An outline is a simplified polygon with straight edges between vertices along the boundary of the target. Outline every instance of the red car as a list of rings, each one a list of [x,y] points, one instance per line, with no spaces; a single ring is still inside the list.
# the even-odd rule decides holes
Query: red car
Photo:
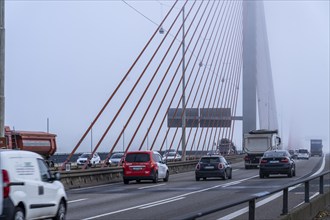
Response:
[[[166,183],[169,178],[169,172],[168,168],[166,164],[162,159],[161,155],[155,151],[137,151],[133,152],[127,152],[127,153],[123,162],[123,178],[124,184],[128,184],[129,181],[136,180],[138,183],[142,180],[151,180],[155,183],[158,182],[158,179],[163,179]]]

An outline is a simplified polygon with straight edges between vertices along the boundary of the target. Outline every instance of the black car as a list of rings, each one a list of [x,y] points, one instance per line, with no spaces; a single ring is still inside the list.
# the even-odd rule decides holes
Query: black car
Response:
[[[296,172],[295,165],[295,163],[290,154],[287,150],[274,150],[270,151],[266,151],[263,156],[260,160],[259,169],[259,174],[260,178],[269,177],[270,174],[287,174],[289,178],[290,177],[295,176]]]
[[[217,155],[211,155],[209,156],[204,156],[201,158],[196,166],[195,171],[195,175],[196,181],[199,181],[201,177],[205,180],[210,177],[220,177],[225,180],[226,178],[231,179],[232,177],[232,168],[231,166],[226,160],[223,156]]]

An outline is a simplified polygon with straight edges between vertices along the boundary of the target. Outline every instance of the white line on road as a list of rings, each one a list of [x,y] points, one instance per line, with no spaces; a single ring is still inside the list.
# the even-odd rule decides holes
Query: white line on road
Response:
[[[132,210],[134,209],[138,209],[138,208],[150,206],[154,204],[157,204],[163,202],[170,201],[174,200],[175,197],[171,198],[158,201],[153,202],[140,205],[127,208],[111,212],[98,215],[83,219],[84,220],[89,220],[103,217],[119,213]],[[178,197],[181,198],[185,198],[183,197]]]
[[[315,197],[320,194],[319,193],[318,191],[317,193],[316,193],[309,198],[311,199]],[[294,207],[294,209],[300,206],[301,205],[302,205],[306,202],[302,202],[300,203]],[[304,194],[304,193],[303,192],[303,194]]]
[[[228,184],[220,184],[222,185],[218,185],[211,187],[195,191],[194,191],[177,196],[162,200],[149,203],[131,207],[115,211],[98,215],[83,219],[86,220],[88,220],[95,219],[111,215],[127,211],[135,209],[137,209],[154,205],[160,205],[160,203],[162,203],[164,204],[168,202],[173,202],[177,200],[180,200],[184,198],[189,195],[195,194],[213,189],[221,187]],[[259,175],[255,175],[257,176],[254,176],[240,180],[241,181],[245,181],[256,177]]]
[[[140,189],[145,189],[150,188],[162,186],[167,184],[164,183],[162,184],[160,184],[148,186],[137,188]]]
[[[69,190],[71,191],[79,191],[91,189],[103,187],[107,186],[116,185],[123,184],[121,183],[114,183],[110,184],[106,184],[94,186],[80,188],[74,189]]]
[[[88,199],[86,198],[82,198],[84,199],[80,199],[69,201],[67,202],[69,203],[73,203],[83,201]]]
[[[186,198],[184,197],[181,197],[173,199],[166,201],[160,202],[150,205],[138,208],[140,209],[144,209],[149,208],[160,205],[176,201]]]

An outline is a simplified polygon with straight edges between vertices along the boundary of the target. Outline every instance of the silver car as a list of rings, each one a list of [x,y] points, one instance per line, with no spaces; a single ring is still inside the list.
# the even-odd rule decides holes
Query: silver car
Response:
[[[118,153],[116,153],[112,154],[108,162],[108,165],[111,166],[120,166],[122,162],[124,155],[124,153],[122,152]]]

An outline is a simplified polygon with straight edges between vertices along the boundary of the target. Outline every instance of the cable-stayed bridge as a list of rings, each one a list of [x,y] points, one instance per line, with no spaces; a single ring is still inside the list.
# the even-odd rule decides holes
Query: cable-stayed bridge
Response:
[[[89,142],[89,136],[93,135],[98,137],[96,141],[91,144],[91,151],[95,154],[100,148],[108,150],[108,158],[114,152],[119,151],[142,150],[155,150],[162,151],[172,149],[182,152],[184,160],[188,156],[197,156],[191,153],[202,152],[213,150],[220,144],[221,140],[233,141],[236,120],[243,120],[243,133],[256,128],[277,129],[276,109],[263,5],[262,1],[175,1],[136,58],[96,116],[91,115],[92,121],[68,157],[67,163],[79,147]],[[243,115],[238,115],[238,109],[241,105]],[[238,102],[241,93],[243,102]],[[100,134],[94,133],[101,130]]]

